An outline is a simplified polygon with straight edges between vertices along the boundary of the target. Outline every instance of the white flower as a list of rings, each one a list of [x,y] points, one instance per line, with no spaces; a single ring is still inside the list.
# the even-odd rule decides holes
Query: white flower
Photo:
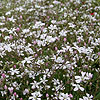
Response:
[[[44,43],[40,40],[38,40],[36,41],[39,47]]]
[[[30,94],[33,96],[29,97],[29,100],[41,100],[42,93],[41,95],[41,93],[36,91],[36,92]]]
[[[94,96],[87,93],[86,94],[89,100],[92,100],[93,97]]]
[[[55,61],[58,63],[63,63],[65,61],[61,58],[63,57],[58,57]]]
[[[25,95],[29,93],[29,91],[30,90],[26,89],[23,91],[23,95]]]
[[[10,44],[8,44],[4,46],[5,50],[7,50],[9,52],[13,51],[12,50],[10,46]]]
[[[23,29],[22,32],[23,30],[23,34],[27,33],[31,30],[27,29]]]
[[[75,28],[73,27],[77,26],[72,23],[68,23],[69,27]]]
[[[7,94],[7,92],[5,91],[1,91],[1,95],[3,96]]]
[[[9,36],[5,36],[4,39],[6,40],[10,38]]]
[[[80,3],[80,0],[76,0],[77,3]]]
[[[40,39],[45,39],[46,35],[47,34],[42,34],[40,37]]]
[[[43,75],[43,78],[40,78],[41,82],[41,83],[45,84],[47,82],[46,77],[46,75]]]
[[[32,88],[31,86],[32,89],[39,88],[39,84],[41,84],[35,81],[33,82],[35,83],[29,83],[32,84]]]
[[[60,2],[58,1],[53,1],[54,4],[60,4]]]
[[[54,24],[56,23],[56,20],[52,20],[51,23]]]
[[[40,59],[35,63],[39,65],[44,64],[44,62],[41,58],[41,61]]]
[[[10,15],[11,13],[11,11],[8,11],[8,13],[7,11],[5,15]]]
[[[85,81],[91,79],[93,75],[92,74],[87,72],[88,73],[84,72],[81,72],[82,76],[75,76],[76,81],[75,79],[76,83],[79,83],[83,81],[83,82],[87,82]]]
[[[82,76],[75,76],[76,81],[75,79],[76,83],[81,83],[79,82],[84,81],[88,78],[85,76],[86,72],[81,72]]]
[[[93,77],[93,74],[89,73],[86,73],[87,78],[90,79]]]
[[[73,84],[71,85],[75,87],[74,90],[74,91],[78,91],[79,90],[84,91],[84,88],[82,87],[78,84]]]
[[[62,36],[66,36],[67,31],[62,30],[62,31],[58,33]]]
[[[30,61],[33,60],[32,56],[28,57],[25,57],[25,60],[22,61],[23,66],[24,65],[26,61],[28,64],[32,62]]]
[[[59,80],[58,79],[54,79],[52,80],[54,84],[55,85],[60,84]]]
[[[6,24],[4,23],[0,23],[0,26]]]
[[[67,92],[65,95],[64,93],[60,93],[59,98],[61,100],[70,100],[70,98]]]
[[[76,81],[75,79],[76,83],[80,83],[82,81],[81,76],[75,76]]]
[[[52,36],[47,36],[45,40],[46,41],[51,43],[55,41],[57,39],[52,37]]]
[[[9,17],[9,21],[15,22],[16,19],[13,18],[13,15],[10,19]]]
[[[87,95],[82,97],[84,98],[79,98],[79,100],[94,100],[92,99],[93,97],[93,96],[87,93],[85,94]],[[86,96],[87,96],[87,97],[86,98]]]
[[[20,70],[19,72],[19,69],[16,69],[10,68],[10,71],[8,72],[11,72],[11,75],[18,74],[19,74]]]
[[[38,21],[38,23],[37,21],[33,27],[33,29],[36,29],[40,27],[45,25],[45,23],[43,23],[40,21]]]
[[[53,30],[57,29],[56,25],[52,25],[52,23],[48,28],[52,30]]]
[[[21,6],[14,9],[17,11],[21,11],[20,12],[25,9]]]
[[[26,48],[25,46],[25,51],[31,53],[29,54],[34,54],[33,50],[27,46]]]

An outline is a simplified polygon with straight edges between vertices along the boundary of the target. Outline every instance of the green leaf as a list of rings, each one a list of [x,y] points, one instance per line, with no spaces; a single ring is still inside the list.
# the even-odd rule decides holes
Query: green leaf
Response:
[[[99,92],[94,99],[95,100],[100,100],[100,92]]]

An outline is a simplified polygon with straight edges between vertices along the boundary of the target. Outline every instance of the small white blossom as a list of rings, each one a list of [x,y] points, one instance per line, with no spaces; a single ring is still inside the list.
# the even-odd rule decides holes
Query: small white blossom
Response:
[[[32,84],[32,88],[31,86],[32,89],[39,88],[39,84],[41,84],[35,81],[33,82],[35,83],[29,83]]]
[[[85,94],[87,95],[82,97],[84,98],[79,98],[79,100],[93,100],[93,96],[87,93]]]
[[[78,91],[79,90],[84,91],[84,88],[82,87],[78,84],[73,84],[71,85],[75,87],[74,90],[74,91]]]
[[[29,97],[29,100],[41,100],[42,93],[41,95],[41,93],[36,91],[36,92],[30,94],[33,95]]]
[[[64,93],[60,93],[59,98],[61,100],[71,100],[67,92],[65,95]]]
[[[59,57],[54,61],[58,63],[63,63],[65,61],[61,58],[63,57]]]
[[[19,74],[20,73],[19,69],[10,68],[10,71],[8,71],[12,74],[10,75]]]

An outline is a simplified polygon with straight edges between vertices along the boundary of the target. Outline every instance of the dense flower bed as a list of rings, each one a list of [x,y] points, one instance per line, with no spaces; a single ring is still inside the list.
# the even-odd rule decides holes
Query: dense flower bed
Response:
[[[94,0],[36,0],[5,0],[0,2],[0,100],[100,100],[100,4]]]

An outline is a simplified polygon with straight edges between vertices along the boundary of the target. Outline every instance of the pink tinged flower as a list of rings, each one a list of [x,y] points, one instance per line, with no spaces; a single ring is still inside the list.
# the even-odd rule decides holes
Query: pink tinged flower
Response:
[[[56,38],[57,41],[59,41],[59,38]]]
[[[88,43],[90,43],[90,40],[88,40]]]
[[[9,18],[7,18],[7,21],[9,21]]]
[[[68,41],[66,40],[68,39],[64,38],[64,42]]]
[[[10,93],[13,93],[14,88],[13,87],[9,87],[8,89]]]
[[[88,35],[88,32],[86,32],[86,35]]]
[[[23,92],[24,95],[28,94],[29,92],[28,88],[27,90],[26,88]]]
[[[81,72],[81,70],[78,71]]]
[[[92,85],[92,82],[90,82],[90,85]]]
[[[73,95],[71,94],[68,95],[70,96],[68,97],[73,98]]]
[[[67,55],[66,55],[63,57],[67,58]]]
[[[33,44],[36,45],[36,41],[34,41]]]
[[[19,27],[21,27],[21,24],[19,24]]]
[[[3,73],[2,76],[4,78],[7,76]]]
[[[42,54],[42,51],[40,51],[40,54]]]
[[[92,78],[93,75],[90,73],[89,74],[89,78]]]
[[[98,56],[100,56],[100,52],[98,52]]]
[[[16,65],[14,65],[13,68],[16,68]]]
[[[55,48],[56,52],[58,49],[56,46]]]
[[[15,91],[14,94],[15,97],[17,95]]]
[[[7,85],[5,85],[4,87],[5,91],[7,89]]]
[[[46,97],[49,97],[49,94],[47,92]]]
[[[13,38],[13,36],[11,35],[9,37],[11,41]]]
[[[23,98],[20,98],[20,100],[23,100]]]
[[[89,73],[85,74],[87,75],[87,79],[91,79],[93,76],[93,74]]]
[[[88,67],[88,65],[86,65],[83,67],[87,69]]]
[[[48,66],[48,63],[46,63],[46,66]]]
[[[22,19],[22,15],[20,15],[20,19]]]
[[[74,51],[74,54],[78,53],[76,52],[78,51]]]
[[[78,42],[80,43],[81,41],[79,38]]]
[[[17,28],[16,31],[19,32],[20,30],[20,28]]]
[[[51,17],[47,16],[48,19]]]
[[[84,41],[84,46],[86,46],[86,43]]]
[[[35,58],[36,57],[39,55],[35,54]]]
[[[43,31],[44,27],[41,27],[41,31]]]

